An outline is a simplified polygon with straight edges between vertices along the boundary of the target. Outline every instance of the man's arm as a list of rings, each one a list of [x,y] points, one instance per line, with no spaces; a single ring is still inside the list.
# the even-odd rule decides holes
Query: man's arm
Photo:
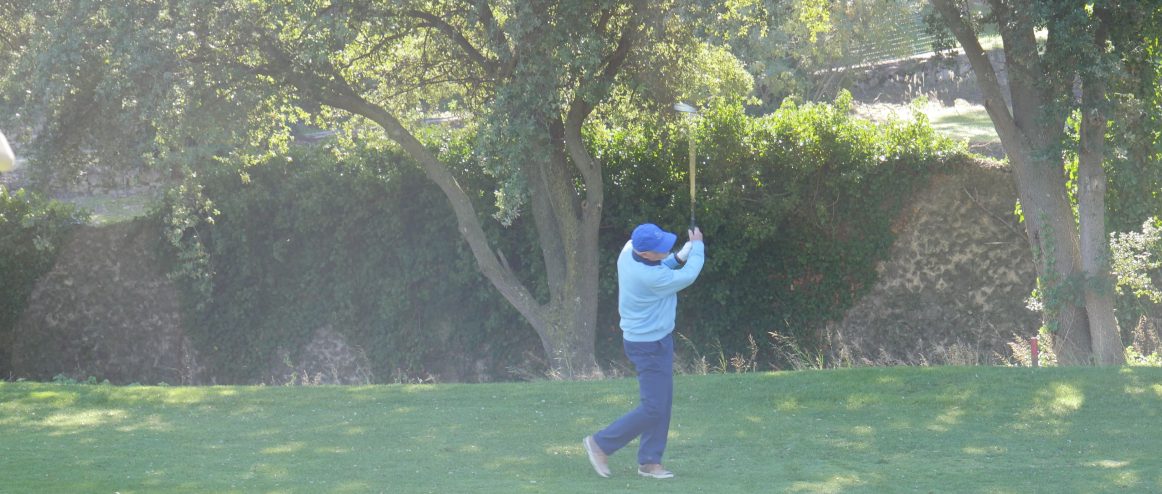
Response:
[[[660,295],[675,293],[691,285],[697,278],[704,263],[704,246],[702,241],[693,242],[690,256],[681,268],[661,270],[649,285],[654,292]]]
[[[663,260],[663,264],[671,269],[666,271],[657,278],[651,286],[656,293],[661,294],[675,293],[691,285],[697,278],[704,264],[704,248],[703,235],[697,227],[693,230],[688,232],[690,240],[688,243],[689,249],[685,259],[679,259],[679,255],[672,255]],[[687,247],[683,247],[684,252]]]

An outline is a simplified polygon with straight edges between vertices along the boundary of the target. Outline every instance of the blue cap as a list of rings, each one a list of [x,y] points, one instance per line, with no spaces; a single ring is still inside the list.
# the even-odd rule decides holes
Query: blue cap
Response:
[[[651,223],[647,223],[637,226],[634,230],[631,237],[633,249],[639,252],[670,252],[678,237],[674,234],[663,230],[656,225]]]

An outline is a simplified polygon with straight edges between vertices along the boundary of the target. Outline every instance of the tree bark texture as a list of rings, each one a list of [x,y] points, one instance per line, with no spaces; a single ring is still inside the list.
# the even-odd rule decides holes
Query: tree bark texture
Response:
[[[1082,75],[1083,98],[1079,134],[1078,175],[1077,191],[1079,215],[1081,265],[1085,277],[1084,294],[1092,339],[1094,361],[1100,365],[1119,365],[1125,360],[1120,330],[1114,313],[1115,301],[1114,279],[1111,275],[1111,258],[1105,223],[1107,177],[1103,165],[1108,115],[1107,84],[1101,74],[1083,70]],[[1097,31],[1094,42],[1098,49],[1102,48],[1108,36],[1103,23]]]

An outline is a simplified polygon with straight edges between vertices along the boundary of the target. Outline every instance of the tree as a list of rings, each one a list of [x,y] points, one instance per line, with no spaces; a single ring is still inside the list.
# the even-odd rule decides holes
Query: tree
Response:
[[[1152,2],[1132,0],[1094,3],[1047,0],[987,0],[987,13],[977,16],[972,10],[973,2],[961,0],[930,0],[939,17],[959,42],[974,69],[984,100],[984,105],[1000,137],[1016,179],[1028,237],[1034,255],[1049,328],[1054,332],[1055,349],[1062,364],[1115,364],[1123,362],[1120,332],[1113,311],[1113,289],[1105,224],[1106,174],[1103,166],[1109,111],[1108,79],[1123,75],[1121,57],[1159,34],[1139,31],[1140,22],[1158,9]],[[1063,152],[1067,120],[1074,110],[1081,112],[1078,154],[1077,216],[1072,207],[1063,170]],[[980,43],[981,23],[995,23],[1002,39],[1008,80],[1003,85]],[[1043,41],[1037,37],[1042,30],[1046,33]]]
[[[894,58],[906,57],[926,48],[925,28],[917,2],[894,0],[847,0],[840,2],[817,0],[734,0],[729,2],[703,0],[704,9],[714,13],[717,21],[705,24],[705,32],[698,35],[728,46],[735,56],[742,60],[755,79],[755,94],[766,110],[775,111],[784,97],[793,96],[813,101],[832,100],[852,78],[851,67]]]
[[[598,279],[598,236],[603,200],[601,165],[584,141],[582,128],[617,87],[633,95],[652,90],[660,100],[652,109],[668,108],[677,92],[672,81],[683,77],[669,68],[688,64],[694,10],[677,2],[544,0],[429,0],[355,1],[287,0],[209,2],[172,0],[140,5],[40,0],[34,8],[44,20],[36,36],[39,53],[63,60],[66,76],[52,75],[62,67],[29,64],[27,80],[53,81],[25,102],[52,109],[40,149],[84,149],[83,139],[74,139],[77,107],[99,109],[91,114],[113,114],[120,108],[143,118],[122,118],[127,127],[149,135],[149,149],[136,149],[148,161],[180,160],[198,167],[232,153],[238,142],[253,142],[262,150],[284,145],[286,124],[307,119],[321,126],[346,125],[346,137],[372,141],[386,137],[407,152],[446,196],[481,272],[536,330],[553,371],[570,378],[598,372],[594,356]],[[534,219],[544,266],[544,296],[539,298],[489,242],[483,225],[488,217],[473,204],[486,191],[466,190],[425,140],[421,118],[437,113],[454,113],[479,130],[478,153],[503,186],[496,193],[495,217],[505,223],[524,211]]]

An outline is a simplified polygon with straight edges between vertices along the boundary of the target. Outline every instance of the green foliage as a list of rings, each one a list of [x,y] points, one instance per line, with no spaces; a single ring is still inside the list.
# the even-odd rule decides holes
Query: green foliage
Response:
[[[1125,354],[1127,365],[1137,367],[1162,367],[1162,356],[1158,352],[1154,352],[1147,355],[1140,354],[1133,346],[1127,346],[1125,350]]]
[[[242,177],[229,166],[171,198],[163,215],[169,219],[168,236],[174,244],[174,271],[185,282],[191,339],[222,380],[249,382],[260,381],[280,349],[290,352],[291,360],[298,361],[298,351],[320,327],[331,326],[365,351],[380,381],[397,374],[418,375],[435,374],[444,369],[429,368],[430,362],[449,362],[471,369],[484,358],[487,373],[501,375],[505,365],[514,365],[523,350],[539,342],[477,270],[444,198],[417,168],[395,151],[362,150],[340,160],[325,149],[295,149],[289,155],[270,158],[246,169]]]
[[[293,96],[256,82],[254,72],[238,74],[239,65],[209,58],[213,50],[244,31],[237,24],[257,19],[246,15],[241,2],[218,3],[167,1],[146,4],[91,1],[31,0],[16,10],[21,16],[19,46],[7,53],[13,60],[11,71],[0,83],[4,122],[28,136],[26,152],[31,176],[40,185],[69,184],[96,172],[197,170],[227,149],[251,147],[265,150],[286,145],[287,123],[303,114],[292,105]],[[207,66],[195,67],[194,60],[204,62]]]
[[[1156,103],[1152,103],[1150,113],[1127,112],[1116,115],[1110,126],[1110,142],[1115,153],[1108,153],[1106,166],[1109,185],[1107,193],[1107,231],[1127,231],[1137,227],[1146,217],[1162,215],[1162,97]]]
[[[9,339],[14,326],[23,312],[37,280],[51,269],[61,244],[71,230],[87,220],[87,215],[70,205],[47,199],[23,189],[11,193],[0,184],[0,365],[0,373],[8,369],[11,345]]]
[[[1115,233],[1111,235],[1112,269],[1118,280],[1118,289],[1139,298],[1145,299],[1155,303],[1162,303],[1162,249],[1162,219],[1152,218],[1142,224],[1140,232]]]
[[[891,224],[904,201],[922,180],[957,154],[956,144],[935,134],[919,113],[910,121],[875,125],[850,115],[850,95],[843,95],[833,104],[784,105],[779,111],[764,117],[749,117],[739,105],[726,105],[705,110],[697,128],[699,225],[707,236],[708,263],[697,285],[681,295],[678,330],[697,348],[720,348],[725,355],[748,354],[748,338],[775,332],[800,339],[806,348],[818,345],[814,331],[839,316],[874,283],[876,263],[885,257],[894,237]],[[607,164],[607,199],[602,244],[607,253],[602,269],[602,307],[616,307],[615,254],[635,224],[651,220],[673,231],[685,232],[688,197],[685,135],[676,127],[664,129],[595,129],[594,141],[607,145],[595,153]],[[613,310],[606,310],[598,327],[616,328]],[[616,332],[604,336],[613,343]],[[761,355],[767,365],[773,355]]]
[[[1111,270],[1116,278],[1118,325],[1127,332],[1138,324],[1142,316],[1157,320],[1162,319],[1162,220],[1152,218],[1141,224],[1141,231],[1124,232],[1111,234],[1110,246],[1112,255]]]
[[[74,386],[79,385],[111,385],[110,381],[106,380],[99,381],[95,376],[88,376],[86,379],[78,380],[66,374],[57,374],[52,378],[52,383],[60,385]]]
[[[1162,6],[1155,6],[1150,13],[1135,16],[1135,23],[1128,29],[1119,30],[1114,33],[1116,42],[1118,37],[1130,38],[1135,49],[1120,51],[1127,76],[1116,79],[1116,88],[1111,96],[1112,112],[1106,140],[1112,152],[1107,152],[1106,168],[1109,182],[1107,197],[1109,213],[1107,217],[1109,231],[1125,232],[1137,228],[1146,218],[1162,216],[1162,40]],[[1141,32],[1152,33],[1136,39]]]

